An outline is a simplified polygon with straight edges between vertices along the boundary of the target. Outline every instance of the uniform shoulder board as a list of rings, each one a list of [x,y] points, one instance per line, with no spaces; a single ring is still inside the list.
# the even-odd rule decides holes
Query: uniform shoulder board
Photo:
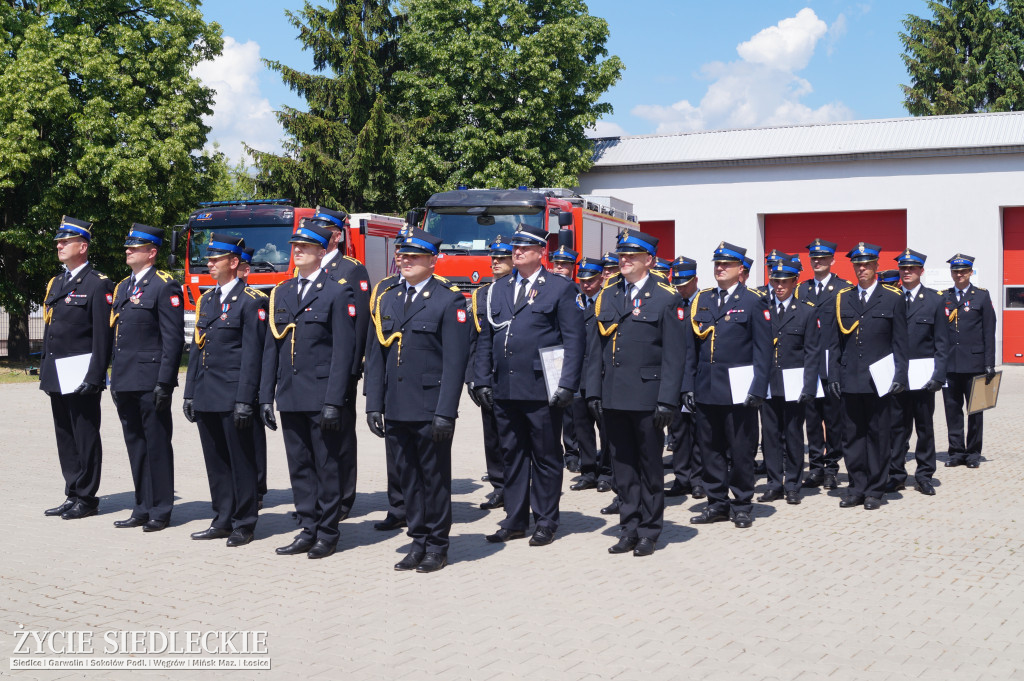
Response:
[[[451,291],[458,293],[461,293],[461,289],[460,289],[455,285],[453,284],[448,287]]]
[[[815,307],[815,305],[813,302],[805,300],[801,300],[800,302],[810,307]]]
[[[667,278],[663,273],[659,271],[652,270],[651,269],[650,274],[657,278],[667,280]]]
[[[91,273],[95,275],[98,279],[105,280],[109,278],[105,275],[95,270],[91,270]]]
[[[662,282],[657,282],[658,286],[663,289],[669,292],[669,293],[676,294],[677,292],[675,289],[668,285]]]
[[[244,292],[254,299],[258,300],[261,298],[266,298],[267,296],[262,291],[246,286]]]
[[[356,258],[346,255],[343,258],[355,264],[359,265],[363,265],[363,263]]]
[[[844,293],[852,290],[856,287],[850,286],[843,288],[838,291],[838,293]]]
[[[766,294],[766,292],[761,290],[757,288],[748,288],[748,290],[754,293],[760,297],[764,297]]]
[[[899,295],[902,295],[900,289],[888,284],[882,284],[883,288],[884,288],[890,291]]]
[[[437,279],[446,284],[450,283],[450,280],[442,276],[434,274],[433,276]]]
[[[347,283],[345,279],[343,278],[339,278],[341,279],[337,280],[337,284],[342,285]]]
[[[173,276],[166,272],[161,270],[157,270],[156,273],[159,278],[165,282],[173,281]]]
[[[978,290],[987,292],[987,289],[984,288],[979,286],[975,286],[976,289]]]
[[[621,274],[614,274],[609,278],[602,288],[608,288],[617,284],[618,284],[621,279]]]

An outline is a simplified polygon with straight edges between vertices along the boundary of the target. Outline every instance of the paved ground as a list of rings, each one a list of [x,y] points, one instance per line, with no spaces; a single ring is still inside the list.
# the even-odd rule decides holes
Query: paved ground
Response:
[[[265,630],[273,670],[262,672],[144,672],[144,678],[513,679],[910,679],[1024,679],[1024,501],[1020,492],[1024,461],[1018,446],[1024,439],[1024,367],[1005,370],[1001,407],[987,414],[985,460],[980,470],[938,467],[938,496],[927,498],[912,490],[887,496],[881,511],[840,510],[836,493],[811,493],[800,506],[757,504],[754,528],[741,531],[726,523],[698,529],[686,522],[700,502],[671,500],[659,549],[653,557],[611,556],[605,550],[615,541],[615,522],[596,513],[610,495],[569,491],[566,476],[561,531],[552,546],[532,549],[523,540],[499,547],[483,541],[500,516],[477,509],[485,493],[479,417],[467,399],[457,427],[454,462],[455,520],[450,567],[435,575],[394,572],[390,566],[406,552],[404,534],[374,532],[371,524],[384,516],[383,444],[360,426],[360,494],[354,517],[344,523],[338,555],[322,561],[273,554],[294,535],[281,433],[270,434],[270,494],[253,543],[238,550],[188,537],[209,523],[208,489],[196,429],[180,416],[180,390],[174,395],[177,504],[170,529],[154,534],[112,528],[112,520],[129,516],[132,480],[113,404],[104,396],[105,464],[100,515],[77,522],[43,517],[42,510],[60,502],[62,488],[46,397],[32,385],[0,386],[0,496],[5,511],[0,518],[0,678],[130,678],[133,672],[9,670],[15,631],[28,630],[121,630]],[[945,443],[941,401],[937,408],[937,437]]]

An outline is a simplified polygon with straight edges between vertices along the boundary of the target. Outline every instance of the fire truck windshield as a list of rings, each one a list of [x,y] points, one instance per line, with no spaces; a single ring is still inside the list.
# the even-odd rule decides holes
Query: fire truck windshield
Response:
[[[243,237],[246,246],[255,249],[252,264],[252,271],[258,273],[282,272],[288,269],[290,257],[290,246],[288,242],[292,231],[279,225],[262,226],[256,225],[247,225],[242,227],[219,227],[208,229],[199,229],[192,227],[189,248],[189,263],[192,271],[198,273],[206,272],[206,246],[213,231]]]
[[[425,231],[442,239],[441,252],[457,253],[473,255],[488,255],[489,246],[500,235],[506,243],[520,223],[538,227],[544,227],[545,209],[519,206],[513,207],[491,207],[468,208],[464,207],[431,209],[426,214]]]

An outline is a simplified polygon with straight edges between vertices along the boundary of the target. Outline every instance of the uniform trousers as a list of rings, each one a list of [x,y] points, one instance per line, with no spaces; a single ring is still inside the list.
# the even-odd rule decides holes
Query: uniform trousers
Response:
[[[632,411],[605,409],[602,417],[608,430],[611,452],[611,462],[619,500],[621,537],[649,538],[656,541],[662,531],[665,501],[664,492],[664,472],[662,461],[664,442],[664,431],[654,425],[652,411]]]
[[[825,397],[817,398],[806,404],[805,416],[808,450],[808,469],[810,473],[822,475],[837,475],[839,462],[843,454],[843,413],[840,400],[827,392]]]
[[[932,392],[925,390],[914,390],[896,394],[893,399],[892,424],[893,428],[892,445],[892,457],[889,468],[889,479],[904,484],[907,478],[906,461],[912,429],[916,430],[915,458],[917,465],[914,479],[921,481],[930,481],[936,469],[936,452],[933,421],[935,398]]]
[[[529,527],[531,508],[536,525],[556,532],[559,522],[559,504],[563,475],[562,453],[559,438],[559,428],[564,410],[549,406],[545,400],[495,400],[494,406],[504,463],[505,501],[506,518],[498,524],[505,529],[525,531]]]
[[[206,466],[214,516],[210,526],[221,529],[253,528],[257,520],[257,504],[258,484],[253,432],[251,427],[240,429],[235,427],[233,412],[200,412],[196,411],[197,426]]]
[[[481,408],[485,462],[488,480],[495,494],[504,494],[504,461],[501,448],[496,418],[493,409]]]
[[[388,503],[388,514],[399,520],[405,520],[407,516],[406,501],[403,492],[397,456],[389,438],[385,437],[386,491]]]
[[[564,453],[564,462],[567,463],[572,459],[577,459],[577,464],[580,457],[579,446],[571,404],[570,407],[563,410],[561,422],[561,436]]]
[[[266,496],[267,490],[267,442],[266,427],[259,416],[260,410],[258,403],[254,405],[254,415],[252,428],[255,463],[257,479],[257,492],[260,497]]]
[[[754,472],[754,459],[757,443],[758,409],[739,405],[718,405],[698,403],[696,415],[697,433],[703,460],[703,478],[708,500],[708,508],[717,513],[729,512],[730,504],[729,493],[732,493],[731,509],[735,512],[751,512],[753,494],[756,478]]]
[[[842,400],[847,427],[844,439],[844,453],[849,479],[849,495],[855,499],[866,497],[882,498],[888,479],[889,463],[891,459],[892,395],[880,397],[874,393],[843,393]]]
[[[956,373],[947,373],[947,387],[943,388],[943,397],[948,436],[948,461],[952,463],[980,463],[983,437],[983,411],[967,416],[966,443],[964,432],[964,406],[970,395],[971,382],[976,374]]]
[[[703,478],[700,447],[695,436],[696,426],[696,419],[693,413],[680,411],[675,416],[669,427],[669,437],[672,453],[671,462],[675,479],[682,487],[691,489],[695,486],[703,487]]]
[[[412,539],[411,551],[447,554],[452,520],[451,487],[451,439],[435,443],[431,437],[431,422],[406,422],[386,420],[386,438],[396,459],[405,502],[405,515],[408,525],[407,535]]]
[[[341,492],[341,515],[346,516],[350,513],[356,499],[357,471],[356,396],[359,376],[351,376],[344,402],[340,409],[341,413],[341,433],[339,457]]]
[[[784,490],[788,492],[800,490],[804,453],[804,429],[805,405],[794,401],[787,401],[782,397],[773,397],[765,401],[761,408],[762,438],[762,452],[766,468],[768,488],[777,491]]]
[[[154,405],[154,397],[152,391],[117,391],[116,407],[126,443],[135,491],[135,503],[132,516],[136,518],[169,522],[174,500],[174,467],[172,441],[172,418],[170,407],[158,411]]]
[[[587,407],[585,398],[576,396],[570,407],[571,412],[575,427],[576,437],[580,459],[580,472],[583,480],[594,482],[601,480],[612,482],[612,466],[610,458],[610,448],[605,441],[604,430],[600,423],[595,420]],[[598,435],[600,435],[601,448],[598,450]]]
[[[58,456],[65,483],[65,495],[69,501],[80,501],[87,506],[94,507],[98,505],[97,495],[101,477],[102,457],[102,444],[99,432],[101,422],[100,393],[88,395],[50,393],[50,397]]]
[[[342,431],[321,430],[319,412],[281,412],[281,422],[295,506],[299,524],[306,538],[336,544],[339,536],[338,523],[341,511],[339,454],[341,447]]]

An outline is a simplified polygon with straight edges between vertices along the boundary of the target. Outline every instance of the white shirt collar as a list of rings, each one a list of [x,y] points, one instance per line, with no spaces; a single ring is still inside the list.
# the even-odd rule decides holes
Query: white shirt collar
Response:
[[[861,292],[865,292],[868,299],[872,296],[874,291],[878,284],[876,280],[868,289],[863,289],[858,283],[858,298],[862,297],[861,296]]]
[[[816,290],[819,286],[823,288],[827,286],[829,282],[834,275],[830,272],[819,282],[816,278],[814,281],[814,286]]]
[[[791,294],[787,299],[783,301],[773,295],[775,301],[776,309],[780,303],[787,310],[791,306],[795,296]]]
[[[236,277],[226,284],[220,287],[221,289],[221,297],[222,301],[226,299],[229,293],[234,287],[238,280]]]
[[[726,296],[727,298],[733,294],[738,287],[739,283],[737,280],[730,288],[726,289],[728,295]],[[720,285],[716,290],[721,291]],[[718,293],[719,297],[722,294]]]
[[[334,257],[340,253],[340,250],[337,249],[328,253],[322,258],[321,263],[321,269],[326,268],[330,262],[334,259]]]
[[[542,268],[538,268],[530,277],[523,277],[517,270],[516,285],[519,286],[521,281],[525,278],[529,281],[528,289],[533,287],[536,283]]]
[[[417,297],[421,293],[426,284],[430,281],[431,277],[427,277],[417,284],[412,287],[415,288]],[[404,286],[407,288],[411,285],[403,277],[402,280]]]
[[[88,264],[87,260],[86,262],[79,266],[73,270],[68,270],[65,268],[70,273],[72,279],[79,274]]]
[[[316,280],[320,275],[322,271],[322,268],[319,268],[316,270],[307,277],[302,277],[301,275],[297,275],[297,278],[300,279],[305,278],[308,282],[312,282]]]
[[[136,283],[141,283],[145,279],[148,274],[153,268],[151,265],[135,275],[134,274]]]
[[[635,286],[638,292],[645,286],[650,276],[648,273],[643,278],[632,284],[624,280],[626,284],[627,288],[626,287],[627,293],[630,289],[630,287]]]
[[[908,292],[911,294],[911,299],[916,298],[923,284],[919,283],[914,289],[909,290],[902,286],[905,297]]]

